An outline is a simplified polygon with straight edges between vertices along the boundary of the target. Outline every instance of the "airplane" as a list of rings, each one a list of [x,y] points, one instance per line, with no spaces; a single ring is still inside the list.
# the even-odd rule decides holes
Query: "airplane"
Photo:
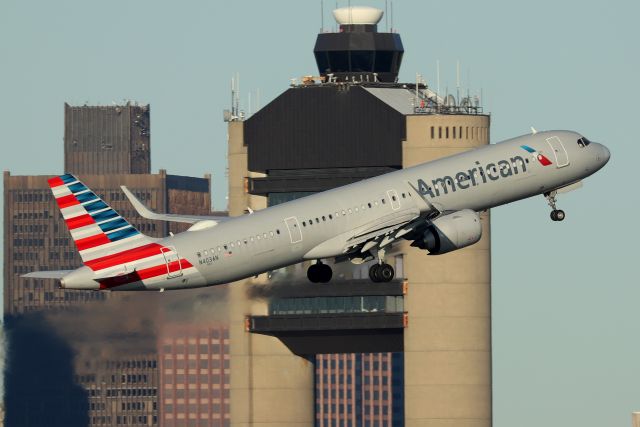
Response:
[[[150,219],[193,223],[187,231],[163,238],[153,238],[142,234],[74,176],[67,174],[49,179],[49,184],[84,264],[76,270],[27,273],[24,277],[60,279],[61,289],[127,291],[150,290],[159,291],[201,287],[228,283],[305,261],[314,261],[307,269],[308,280],[315,283],[326,283],[332,279],[332,268],[322,260],[349,261],[355,264],[376,260],[368,271],[372,282],[392,281],[395,274],[393,267],[385,262],[385,256],[394,244],[404,239],[430,255],[443,254],[469,246],[481,240],[482,228],[479,213],[488,209],[537,195],[543,195],[551,208],[551,220],[565,220],[565,212],[556,207],[558,194],[581,186],[582,180],[602,168],[610,160],[610,152],[606,147],[572,131],[533,132],[529,134],[368,179],[233,218],[163,214],[150,211],[123,185],[123,190],[140,215]]]

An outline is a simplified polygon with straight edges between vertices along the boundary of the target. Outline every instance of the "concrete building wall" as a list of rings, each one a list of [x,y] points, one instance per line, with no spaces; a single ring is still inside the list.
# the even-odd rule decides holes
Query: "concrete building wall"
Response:
[[[313,365],[310,361],[294,355],[276,338],[261,335],[251,334],[245,330],[245,316],[249,314],[267,314],[267,305],[265,300],[247,300],[247,286],[266,285],[266,275],[262,275],[257,279],[246,280],[230,284],[229,291],[230,320],[229,324],[230,340],[231,426],[236,427],[249,427],[312,426],[314,419],[313,400],[314,396],[313,377]],[[258,174],[250,174],[247,169],[247,148],[244,144],[243,135],[243,122],[229,122],[229,216],[241,216],[247,207],[256,210],[266,208],[266,198],[247,194],[246,181],[247,176],[262,176]]]
[[[490,427],[492,422],[491,355],[491,263],[489,213],[482,213],[483,236],[480,242],[470,247],[444,255],[428,256],[425,252],[405,244],[403,248],[405,276],[409,286],[405,301],[405,309],[409,314],[409,323],[404,333],[405,363],[405,426],[410,427]],[[406,167],[489,144],[489,116],[435,115],[407,116],[407,139],[403,144],[403,166]]]
[[[150,174],[150,118],[149,105],[130,105],[132,104],[109,106],[71,106],[65,103],[64,168],[65,172],[77,174]]]

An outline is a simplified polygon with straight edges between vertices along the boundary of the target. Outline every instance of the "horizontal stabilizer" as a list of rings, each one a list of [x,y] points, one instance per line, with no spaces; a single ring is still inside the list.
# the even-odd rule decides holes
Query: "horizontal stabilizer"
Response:
[[[20,276],[25,278],[44,279],[60,279],[70,273],[73,270],[53,270],[51,271],[41,271],[28,273]]]
[[[228,220],[228,217],[220,216],[189,215],[173,214],[165,214],[157,213],[149,209],[125,186],[121,186],[121,188],[129,200],[140,216],[147,219],[171,222],[178,222],[194,224],[201,221],[206,221],[218,223]]]

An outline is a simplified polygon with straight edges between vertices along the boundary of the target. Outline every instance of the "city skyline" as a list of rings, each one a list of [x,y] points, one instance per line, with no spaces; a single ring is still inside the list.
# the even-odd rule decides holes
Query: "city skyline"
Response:
[[[492,113],[492,142],[525,133],[530,129],[572,128],[611,147],[612,163],[580,191],[559,197],[559,204],[568,214],[563,224],[550,223],[545,200],[539,197],[492,211],[493,261],[494,426],[562,425],[570,422],[588,426],[628,422],[628,413],[640,406],[633,394],[640,345],[632,339],[637,332],[633,303],[640,294],[632,285],[636,230],[602,212],[631,213],[640,207],[637,195],[609,197],[609,188],[621,181],[640,150],[635,142],[634,103],[639,90],[632,84],[640,65],[632,42],[640,37],[632,17],[637,16],[638,6],[629,1],[557,4],[549,1],[519,8],[508,2],[465,5],[461,14],[457,5],[396,1],[393,19],[406,47],[400,81],[414,81],[419,71],[433,88],[436,84],[436,60],[440,61],[441,90],[455,91],[456,61],[461,60],[461,84],[483,92],[485,108]],[[154,105],[152,172],[162,168],[176,174],[199,176],[211,171],[215,209],[224,208],[226,133],[221,110],[229,107],[229,77],[239,71],[245,108],[250,88],[255,103],[258,88],[263,106],[288,85],[290,78],[315,73],[311,45],[320,27],[319,3],[301,4],[290,1],[269,5],[253,0],[218,6],[202,1],[188,7],[157,5],[152,2],[120,3],[122,8],[68,1],[65,8],[38,2],[40,13],[33,14],[28,4],[8,1],[0,20],[0,52],[9,64],[0,71],[1,90],[7,97],[1,111],[0,140],[8,149],[0,165],[14,175],[62,173],[63,104],[96,104],[132,98]],[[361,1],[366,4],[385,8],[382,1]],[[326,6],[325,27],[332,25]],[[296,13],[297,19],[288,19],[284,14]],[[586,415],[585,407],[599,408]]]

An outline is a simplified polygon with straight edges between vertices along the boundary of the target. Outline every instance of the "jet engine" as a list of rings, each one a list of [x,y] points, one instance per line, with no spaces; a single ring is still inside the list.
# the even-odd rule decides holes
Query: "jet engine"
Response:
[[[412,245],[429,251],[429,255],[436,255],[446,253],[472,245],[480,240],[482,233],[482,228],[479,214],[472,210],[465,209],[435,219],[431,223],[420,239],[415,241]]]

